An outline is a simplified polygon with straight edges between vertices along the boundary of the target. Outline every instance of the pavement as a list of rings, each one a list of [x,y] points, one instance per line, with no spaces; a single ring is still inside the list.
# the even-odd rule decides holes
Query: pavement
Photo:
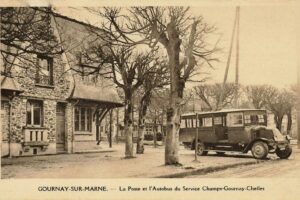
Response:
[[[28,157],[6,158],[2,158],[1,163],[2,168],[1,173],[1,179],[29,178],[155,178],[175,178],[184,177],[197,174],[205,174],[211,172],[219,171],[238,166],[258,164],[263,162],[267,162],[278,159],[275,155],[269,154],[268,159],[264,160],[255,160],[250,153],[246,154],[229,153],[224,156],[217,156],[214,152],[210,153],[206,156],[199,156],[197,161],[195,161],[194,151],[188,150],[181,147],[179,159],[182,165],[172,166],[164,165],[164,146],[159,145],[155,148],[151,145],[145,145],[145,154],[135,154],[135,158],[129,159],[124,159],[125,143],[113,144],[113,148],[108,148],[108,144],[103,143],[104,148],[102,152],[97,152],[74,154],[66,154]],[[298,149],[294,153],[299,154],[300,152]]]

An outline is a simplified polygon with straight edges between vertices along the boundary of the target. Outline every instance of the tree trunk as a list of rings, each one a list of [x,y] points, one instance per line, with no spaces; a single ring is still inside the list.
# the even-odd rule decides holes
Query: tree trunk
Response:
[[[158,147],[157,146],[157,132],[156,117],[157,117],[156,114],[156,109],[155,111],[155,117],[154,121],[153,134],[154,148]]]
[[[125,158],[132,158],[133,156],[133,128],[132,123],[133,121],[131,111],[132,113],[132,93],[129,91],[125,91],[125,95],[126,103],[124,115],[124,119],[125,143]]]
[[[145,126],[144,122],[145,120],[141,110],[139,112],[139,120],[138,131],[137,146],[136,153],[139,154],[143,154],[144,152],[144,136]]]
[[[109,112],[109,147],[112,148],[112,122],[113,112],[112,108]]]
[[[167,110],[167,131],[165,151],[165,165],[174,165],[179,164],[179,155],[178,153],[179,149],[179,136],[180,120],[181,110],[182,96],[184,85],[184,81],[180,77],[179,60],[179,56],[181,40],[179,39],[179,35],[176,29],[175,22],[171,21],[167,28],[169,39],[167,50],[169,62],[170,78],[170,100],[169,107]]]
[[[289,112],[287,114],[288,121],[287,122],[287,135],[290,135],[291,130],[292,126],[292,112],[290,109]]]
[[[151,96],[151,91],[147,90],[143,96],[140,102],[139,111],[138,131],[137,147],[136,152],[139,154],[143,154],[144,152],[144,141],[145,123],[145,118],[149,104],[150,104]]]
[[[162,141],[162,145],[166,144],[165,143],[165,137],[164,124],[163,125],[164,119],[164,115],[165,117],[164,113],[164,109],[163,108],[161,115],[161,123],[160,121],[161,127]]]
[[[275,115],[274,117],[276,125],[276,128],[281,132],[282,123],[283,117],[282,115]]]
[[[117,123],[116,130],[116,142],[118,145],[119,139],[119,108],[117,108],[117,112],[116,125]]]

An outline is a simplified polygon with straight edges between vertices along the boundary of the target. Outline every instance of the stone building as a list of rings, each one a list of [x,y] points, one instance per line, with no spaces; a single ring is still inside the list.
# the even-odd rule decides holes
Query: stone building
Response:
[[[54,34],[61,43],[64,53],[55,56],[39,55],[26,55],[28,61],[26,69],[15,65],[11,73],[11,77],[1,77],[1,133],[2,137],[1,156],[15,156],[69,153],[93,150],[100,148],[98,140],[99,140],[101,132],[100,128],[102,119],[111,109],[123,106],[114,90],[109,82],[100,77],[94,76],[82,76],[85,74],[75,73],[70,69],[75,69],[90,70],[88,66],[81,66],[78,56],[84,45],[85,45],[94,38],[88,34],[87,28],[89,25],[61,15],[56,14],[50,18]],[[39,67],[34,66],[33,63],[37,63]]]

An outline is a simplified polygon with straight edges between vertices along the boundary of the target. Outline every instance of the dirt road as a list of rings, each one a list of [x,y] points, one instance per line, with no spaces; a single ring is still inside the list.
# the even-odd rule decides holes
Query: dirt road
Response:
[[[186,177],[188,178],[253,178],[253,177],[257,178],[262,177],[269,178],[273,177],[282,178],[300,178],[300,154],[299,150],[294,152],[288,160],[281,160],[277,158],[275,159],[271,159],[267,161],[252,165],[242,166],[231,168],[221,171],[206,174],[202,175],[196,175]]]

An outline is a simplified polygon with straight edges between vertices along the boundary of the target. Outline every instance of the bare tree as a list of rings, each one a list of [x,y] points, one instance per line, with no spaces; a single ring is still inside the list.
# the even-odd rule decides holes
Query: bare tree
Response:
[[[251,86],[247,86],[245,89],[246,94],[250,102],[252,103],[255,108],[260,109],[265,108],[271,111],[274,115],[274,119],[277,129],[281,130],[282,124],[283,119],[286,114],[288,119],[287,126],[287,133],[289,133],[291,129],[292,123],[292,109],[294,105],[295,101],[295,96],[292,92],[285,89],[280,90],[270,85],[253,85]]]
[[[249,85],[251,86],[246,86],[244,90],[248,99],[256,109],[259,109],[266,108],[267,102],[268,104],[267,99],[271,98],[276,92],[276,88],[272,86],[268,85]]]
[[[99,66],[89,73],[95,74],[96,73],[100,74],[105,77],[111,79],[115,83],[117,87],[121,88],[124,94],[125,104],[124,121],[126,138],[125,151],[125,158],[133,158],[133,143],[132,139],[133,133],[133,120],[132,116],[133,102],[133,98],[135,93],[143,84],[146,78],[151,75],[155,74],[155,70],[157,66],[157,62],[153,53],[145,52],[134,52],[134,48],[121,46],[116,46],[109,44],[95,44],[95,46],[91,45],[86,52],[85,51],[82,55],[86,63],[89,65],[93,64],[95,66]]]
[[[63,52],[60,44],[57,39],[53,33],[53,29],[51,23],[51,17],[53,13],[51,8],[42,8],[20,7],[16,8],[8,7],[0,8],[1,22],[1,34],[0,32],[1,40],[1,55],[4,61],[4,69],[1,70],[1,75],[7,76],[11,76],[11,71],[14,66],[25,68],[28,66],[23,63],[30,62],[37,66],[35,62],[28,58],[27,54],[52,55],[60,54]]]
[[[197,66],[202,67],[205,65],[212,66],[212,62],[217,60],[213,56],[217,49],[215,45],[209,45],[207,37],[216,30],[214,26],[210,26],[204,22],[203,17],[192,17],[189,13],[189,8],[185,7],[132,7],[123,12],[121,8],[105,8],[102,10],[89,9],[93,12],[102,16],[104,20],[102,28],[107,35],[106,41],[116,41],[120,44],[129,46],[142,44],[146,44],[153,49],[161,47],[164,49],[168,57],[168,67],[170,75],[170,91],[169,106],[167,110],[167,121],[168,125],[165,152],[165,164],[179,164],[179,158],[178,154],[179,148],[178,133],[179,135],[181,109],[182,105],[183,91],[186,83],[195,71]]]
[[[287,115],[288,119],[288,126],[287,131],[289,132],[291,128],[292,122],[292,108],[294,104],[294,100],[295,101],[292,95],[289,91],[285,90],[279,91],[281,90],[276,90],[276,91],[273,96],[267,99],[267,106],[271,111],[274,115],[274,119],[276,124],[277,129],[281,130],[282,124],[282,122],[284,115]]]
[[[199,97],[206,106],[205,106],[207,110],[216,110],[224,108],[228,106],[232,105],[234,98],[236,94],[237,86],[233,83],[229,83],[225,84],[225,88],[222,87],[222,84],[218,83],[214,84],[207,84],[199,85],[194,87],[194,91],[196,96]],[[222,102],[220,102],[222,93],[222,89],[223,91],[224,89],[223,94]]]
[[[152,96],[154,91],[163,88],[164,86],[169,84],[169,80],[168,76],[167,69],[164,62],[159,62],[157,68],[152,72],[154,73],[149,73],[145,76],[143,86],[141,89],[140,94],[142,94],[139,102],[138,127],[138,133],[137,146],[136,153],[140,154],[144,153],[144,143],[143,145],[145,126],[145,117],[147,113],[148,108],[151,102]]]

